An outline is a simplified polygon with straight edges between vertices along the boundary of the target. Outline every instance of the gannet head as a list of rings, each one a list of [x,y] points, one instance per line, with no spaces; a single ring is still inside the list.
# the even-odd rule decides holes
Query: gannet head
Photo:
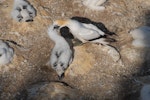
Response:
[[[68,25],[69,21],[70,20],[57,20],[53,22],[54,28],[57,29]]]
[[[60,80],[64,77],[64,74],[67,67],[67,65],[61,62],[56,62],[58,63],[54,63],[52,67],[56,72]]]

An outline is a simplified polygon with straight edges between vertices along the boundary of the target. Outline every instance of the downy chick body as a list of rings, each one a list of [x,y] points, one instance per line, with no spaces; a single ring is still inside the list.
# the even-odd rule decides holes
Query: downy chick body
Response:
[[[69,45],[65,39],[61,36],[59,35],[56,29],[53,29],[55,28],[51,25],[48,30],[48,34],[51,40],[54,41],[55,44],[53,49],[52,50],[49,63],[50,63],[50,64],[52,68],[53,69],[55,70],[60,78],[63,77],[64,73],[67,68],[71,63],[73,58],[72,53],[72,51]]]
[[[100,11],[105,9],[105,7],[100,5],[102,5],[102,4],[106,2],[106,0],[83,0],[83,5],[84,5],[93,10],[97,10]]]
[[[12,48],[8,46],[9,45],[1,40],[0,41],[0,65],[5,65],[9,63],[10,63],[13,58],[14,52]]]
[[[132,45],[136,47],[150,47],[150,27],[148,26],[140,26],[142,27],[135,28],[135,29],[130,31],[130,33],[132,36],[134,40],[132,41]]]
[[[33,21],[33,19],[36,15],[36,10],[35,9],[28,1],[24,0],[14,0],[14,4],[13,9],[11,13],[12,18],[19,22],[24,21],[26,22]]]

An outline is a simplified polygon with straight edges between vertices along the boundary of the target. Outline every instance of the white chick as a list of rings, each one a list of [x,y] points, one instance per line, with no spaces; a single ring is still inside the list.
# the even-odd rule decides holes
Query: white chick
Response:
[[[101,37],[106,35],[105,34],[103,31],[102,31],[96,26],[92,24],[90,24],[82,23],[76,20],[69,19],[67,20],[56,20],[53,24],[55,28],[59,28],[67,26],[72,34],[73,34],[74,37],[78,39],[83,43],[90,42],[90,41],[92,42],[94,40],[99,39],[100,41],[97,40],[96,42],[103,44],[104,43],[109,44],[105,42],[107,41],[104,40],[107,40],[103,38],[102,40]]]
[[[136,47],[150,47],[150,27],[148,26],[141,26],[143,27],[139,27],[131,31],[130,32],[130,33],[132,36],[134,40],[133,39],[132,45]]]
[[[89,8],[93,10],[97,10],[100,11],[105,9],[105,7],[100,5],[102,5],[102,4],[106,2],[106,0],[83,0],[83,5],[84,5]]]
[[[51,53],[49,64],[51,65],[52,69],[54,69],[57,73],[60,79],[64,76],[64,73],[67,68],[71,63],[73,58],[73,54],[71,49],[69,45],[65,39],[61,36],[60,36],[52,24],[48,29],[48,34],[51,40],[54,41],[55,45]]]
[[[12,10],[11,14],[12,18],[19,22],[24,22],[22,21],[27,22],[33,21],[33,19],[36,15],[36,10],[35,9],[28,1],[24,0],[14,0],[13,10]]]
[[[9,46],[9,45],[1,40],[0,41],[0,65],[5,65],[9,63],[10,63],[13,58],[14,52],[12,48],[10,47]]]
[[[144,85],[141,90],[140,93],[140,100],[150,100],[150,85]]]

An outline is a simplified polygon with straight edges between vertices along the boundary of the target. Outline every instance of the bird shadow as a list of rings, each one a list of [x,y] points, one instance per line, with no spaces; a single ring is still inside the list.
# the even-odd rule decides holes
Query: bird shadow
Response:
[[[149,26],[150,26],[150,10],[147,10],[144,16],[145,22],[146,25]]]

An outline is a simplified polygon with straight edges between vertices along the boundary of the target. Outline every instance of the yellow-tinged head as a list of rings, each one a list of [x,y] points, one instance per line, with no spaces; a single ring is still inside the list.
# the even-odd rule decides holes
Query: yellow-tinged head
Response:
[[[68,20],[56,20],[55,22],[54,20],[53,26],[54,24],[54,28],[59,28],[60,27],[67,26],[68,22]]]

